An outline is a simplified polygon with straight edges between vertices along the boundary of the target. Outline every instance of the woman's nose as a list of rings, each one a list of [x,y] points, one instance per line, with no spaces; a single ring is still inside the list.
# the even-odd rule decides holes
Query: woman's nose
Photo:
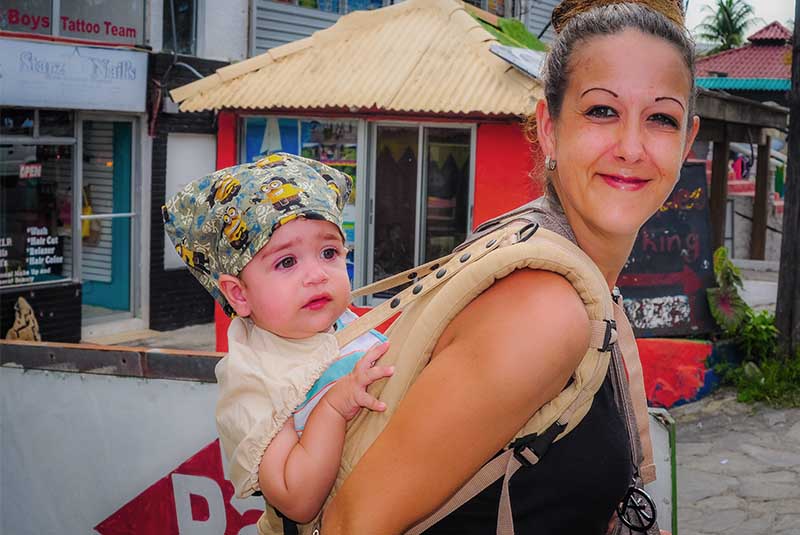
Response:
[[[642,131],[638,121],[625,121],[620,128],[618,141],[615,152],[615,157],[628,163],[636,163],[643,159],[645,151],[643,144]]]

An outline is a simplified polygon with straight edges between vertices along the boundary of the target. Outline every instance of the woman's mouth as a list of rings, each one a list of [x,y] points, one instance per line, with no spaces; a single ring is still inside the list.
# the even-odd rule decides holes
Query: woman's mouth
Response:
[[[320,294],[312,297],[303,307],[305,309],[316,311],[321,309],[325,307],[328,303],[332,301],[332,297],[328,294]]]
[[[625,191],[635,191],[641,189],[646,186],[649,180],[636,177],[625,177],[618,175],[598,174],[609,186]]]

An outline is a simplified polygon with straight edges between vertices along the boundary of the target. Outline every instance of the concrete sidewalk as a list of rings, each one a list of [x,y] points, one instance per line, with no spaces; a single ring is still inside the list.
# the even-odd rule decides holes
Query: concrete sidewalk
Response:
[[[723,533],[727,535],[800,535],[800,409],[772,409],[759,404],[749,405],[737,402],[733,390],[721,390],[699,401],[669,410],[677,423],[677,438],[678,530],[681,535],[707,535]]]
[[[211,352],[215,351],[215,323],[206,323],[169,331],[159,331],[149,330],[133,331],[83,340],[83,342],[107,345],[121,345],[133,347],[141,347],[171,349],[183,349],[195,351],[206,351]]]

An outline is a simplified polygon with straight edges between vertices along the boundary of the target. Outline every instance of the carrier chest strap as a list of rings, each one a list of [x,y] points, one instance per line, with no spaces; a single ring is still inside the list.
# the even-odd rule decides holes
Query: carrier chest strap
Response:
[[[353,297],[374,293],[399,286],[414,280],[421,274],[426,275],[412,286],[398,293],[390,300],[385,301],[367,313],[348,324],[346,328],[336,334],[337,343],[343,347],[367,331],[376,327],[400,312],[412,303],[452,277],[467,265],[484,256],[499,247],[507,246],[526,241],[536,233],[539,224],[529,223],[518,230],[506,229],[500,236],[494,235],[492,239],[478,240],[459,253],[449,255],[363,288],[353,293]],[[605,352],[610,350],[611,346],[617,339],[617,327],[614,319],[598,320],[590,320],[590,347]]]
[[[450,279],[464,267],[501,246],[528,240],[536,231],[539,225],[524,227],[517,232],[509,230],[494,238],[475,243],[457,255],[452,255],[444,258],[450,260],[440,267],[435,260],[436,268],[428,267],[427,271],[436,270],[412,286],[398,293],[390,300],[385,301],[362,316],[353,321],[335,335],[339,347],[343,347],[369,330],[379,325],[401,311],[417,299],[427,294],[442,283]],[[389,288],[409,282],[408,277],[396,276],[391,278],[392,282],[397,282]],[[371,291],[376,291],[374,284]]]

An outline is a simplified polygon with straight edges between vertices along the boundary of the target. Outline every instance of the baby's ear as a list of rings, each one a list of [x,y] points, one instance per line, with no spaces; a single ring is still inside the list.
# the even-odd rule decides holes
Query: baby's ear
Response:
[[[251,308],[243,290],[243,283],[239,278],[226,274],[219,275],[219,286],[220,290],[236,313],[240,317],[245,317],[249,316],[251,312]]]

